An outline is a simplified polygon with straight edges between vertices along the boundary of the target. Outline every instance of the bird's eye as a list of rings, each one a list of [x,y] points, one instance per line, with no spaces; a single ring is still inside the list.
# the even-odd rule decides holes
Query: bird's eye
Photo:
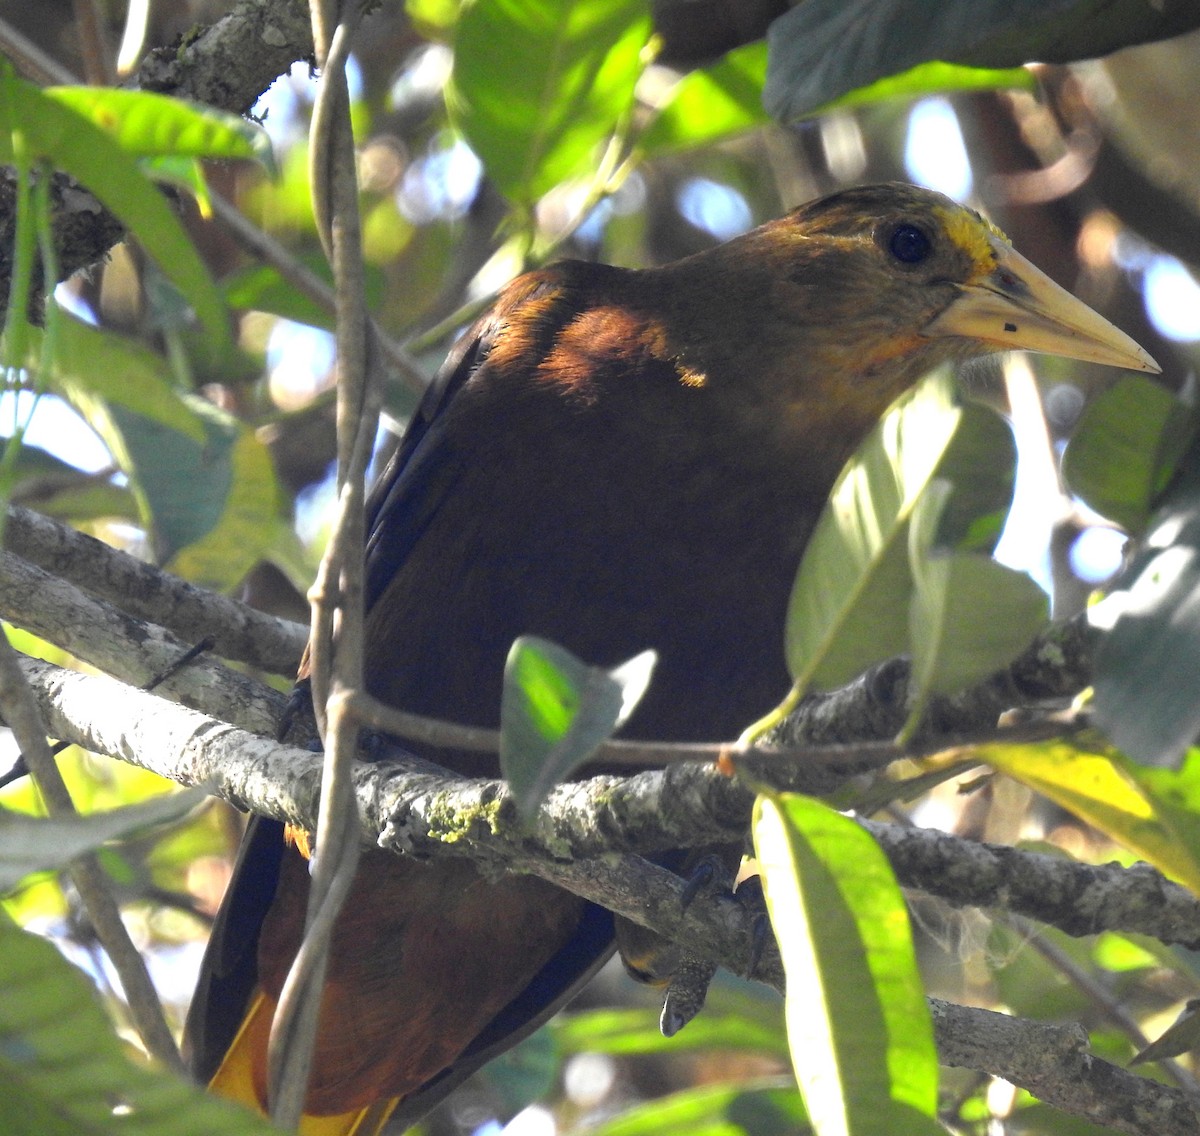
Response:
[[[891,253],[896,259],[906,264],[916,264],[928,258],[932,251],[932,243],[928,235],[920,227],[904,224],[897,227],[891,235],[888,246]]]

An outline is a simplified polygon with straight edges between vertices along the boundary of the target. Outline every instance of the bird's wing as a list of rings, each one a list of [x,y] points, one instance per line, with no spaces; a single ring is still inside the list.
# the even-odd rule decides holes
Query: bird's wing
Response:
[[[251,817],[243,838],[229,885],[213,925],[186,1020],[183,1037],[183,1058],[197,1080],[206,1083],[212,1078],[238,1032],[257,983],[257,947],[262,924],[275,893],[280,864],[285,847],[282,823],[262,817]]]
[[[365,522],[367,535],[366,554],[365,603],[368,611],[388,585],[452,487],[462,458],[448,448],[444,435],[444,410],[488,356],[500,325],[494,314],[489,313],[464,334],[452,349],[421,400],[398,445],[367,498]]]
[[[456,451],[446,434],[446,413],[456,396],[486,362],[496,342],[525,302],[559,297],[558,280],[547,279],[518,294],[506,296],[460,338],[436,376],[368,498],[365,596],[368,609],[378,600],[450,494],[468,455]],[[199,1080],[210,1080],[235,1041],[258,985],[258,943],[265,914],[275,895],[284,843],[281,824],[255,817],[247,830],[230,885],[214,926],[185,1028],[186,1059]],[[613,953],[614,934],[612,915],[589,904],[572,938],[521,993],[496,1016],[449,1069],[404,1099],[398,1114],[414,1121],[478,1068],[538,1028],[580,989]]]
[[[502,1010],[458,1059],[440,1075],[401,1100],[389,1118],[402,1131],[419,1120],[476,1071],[535,1032],[572,1001],[612,956],[615,950],[614,918],[609,911],[589,903],[585,908],[576,932],[517,998]]]

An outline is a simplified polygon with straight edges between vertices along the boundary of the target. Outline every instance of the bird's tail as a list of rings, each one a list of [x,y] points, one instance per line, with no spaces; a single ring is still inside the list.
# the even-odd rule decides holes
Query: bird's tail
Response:
[[[275,1004],[260,991],[253,1001],[234,1040],[209,1084],[210,1090],[227,1099],[233,1100],[262,1113],[265,1094],[267,1045]],[[355,1111],[329,1116],[304,1115],[297,1130],[298,1136],[377,1136],[398,1103],[398,1098],[379,1102]]]

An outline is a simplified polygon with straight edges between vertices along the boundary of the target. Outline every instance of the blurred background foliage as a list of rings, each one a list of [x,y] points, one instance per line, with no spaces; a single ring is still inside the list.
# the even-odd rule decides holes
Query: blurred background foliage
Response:
[[[359,35],[351,71],[371,311],[431,376],[456,331],[512,275],[549,257],[572,256],[638,267],[686,256],[842,185],[897,179],[924,183],[984,210],[1029,258],[1139,341],[1163,364],[1166,389],[1190,394],[1200,338],[1200,31],[1195,4],[1050,2],[962,5],[893,0],[661,1],[412,0],[382,4]],[[314,231],[306,162],[314,77],[300,61],[250,109],[271,143],[270,164],[208,139],[202,180],[175,133],[154,171],[176,185],[187,231],[232,312],[232,340],[193,322],[173,263],[155,263],[153,241],[120,243],[103,262],[59,285],[53,364],[39,376],[13,370],[0,404],[0,431],[23,438],[1,466],[8,495],[196,580],[297,620],[322,543],[334,455],[332,314],[247,253],[205,203],[218,194],[315,272],[326,274]],[[430,1133],[512,1133],[741,1133],[794,1132],[799,1124],[778,1000],[760,988],[719,978],[707,1013],[668,1045],[658,1036],[653,998],[607,971],[572,1012],[478,1075],[424,1125]],[[1087,500],[1111,505],[1103,517],[1063,488],[1058,459],[1085,406],[1117,379],[1104,369],[1057,359],[980,364],[965,379],[971,393],[1011,414],[1019,447],[1016,504],[996,555],[1034,575],[1066,617],[1121,569],[1127,526],[1145,528],[1172,468],[1149,470],[1144,489],[1088,483]],[[1035,950],[1024,932],[918,904],[918,947],[930,992],[1031,1016],[1084,1022],[1098,1051],[1124,1061],[1136,1048],[1105,1002],[1069,978],[1060,955],[1093,977],[1151,1037],[1172,1021],[1200,978],[1193,954],[1109,934],[1087,941],[1043,931]],[[233,810],[214,804],[190,821],[106,850],[106,865],[178,1023],[241,824]],[[82,82],[120,83],[150,47],[176,44],[229,7],[213,0],[0,3],[0,18]],[[1122,854],[1107,837],[1000,778],[967,796],[946,785],[916,806],[917,819],[967,836],[1046,847],[1098,862]],[[1096,1132],[1002,1084],[955,1070],[943,1080],[943,1111],[960,1132]],[[49,933],[97,982],[120,1021],[119,999],[68,885],[52,871],[28,878],[4,903],[21,924]],[[82,811],[161,793],[163,782],[121,764],[70,751],[62,759]],[[394,431],[415,406],[415,383],[393,375],[386,394],[386,425]],[[1156,667],[1198,673],[1189,638]],[[36,811],[32,791],[18,783],[0,796],[5,808]],[[1186,458],[1174,507],[1194,509]],[[62,653],[19,632],[22,648],[61,660]],[[1127,422],[1151,400],[1132,395],[1116,411]],[[125,149],[148,162],[131,118]],[[1171,403],[1156,420],[1188,417],[1183,403]]]

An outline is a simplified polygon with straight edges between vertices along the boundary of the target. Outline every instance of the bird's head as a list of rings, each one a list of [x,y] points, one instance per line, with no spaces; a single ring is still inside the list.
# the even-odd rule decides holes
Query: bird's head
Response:
[[[1133,340],[1059,286],[1014,249],[1002,232],[975,212],[934,191],[895,183],[850,189],[810,203],[737,239],[683,262],[693,281],[707,284],[706,328],[698,340],[706,345],[709,358],[682,358],[695,374],[728,375],[745,396],[747,383],[757,387],[763,406],[800,409],[809,420],[825,406],[838,407],[843,418],[856,405],[863,423],[873,421],[896,396],[936,365],[998,351],[1023,349],[1143,371],[1160,368]]]
[[[827,460],[835,468],[895,398],[936,366],[1002,350],[1024,349],[1143,371],[1158,371],[1158,364],[1130,338],[1023,258],[994,224],[942,194],[905,184],[856,187],[812,202],[723,245],[649,274],[656,295],[674,296],[673,344],[681,374],[692,384],[727,390],[731,412],[756,431],[802,431],[809,450],[818,437],[827,439]]]

